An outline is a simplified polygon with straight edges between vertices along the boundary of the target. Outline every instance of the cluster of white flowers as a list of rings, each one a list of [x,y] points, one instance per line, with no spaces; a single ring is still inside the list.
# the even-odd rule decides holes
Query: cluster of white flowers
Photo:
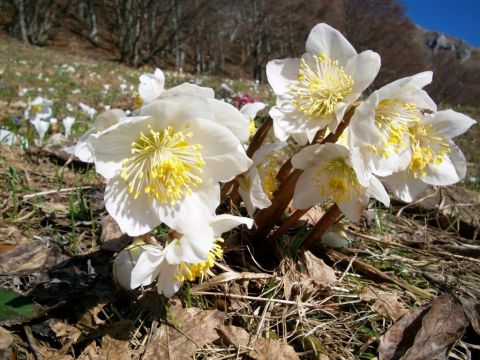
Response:
[[[124,276],[128,276],[132,280],[127,287],[132,288],[148,284],[158,277],[157,285],[160,293],[170,296],[176,291],[183,280],[205,276],[222,253],[219,243],[221,234],[240,224],[253,225],[251,219],[226,215],[216,216],[215,211],[220,203],[220,183],[231,180],[248,169],[252,162],[246,155],[243,145],[249,138],[249,121],[233,106],[215,99],[213,90],[185,83],[165,91],[163,71],[157,69],[154,75],[145,74],[140,77],[139,95],[141,100],[132,117],[119,110],[110,110],[100,115],[96,120],[93,127],[82,136],[76,147],[76,154],[81,160],[94,162],[97,171],[108,180],[105,192],[105,206],[122,230],[132,236],[144,235],[163,223],[175,234],[163,248],[141,246],[135,249],[139,254],[136,265],[131,272],[116,271],[119,282],[125,284]],[[116,260],[122,262],[123,255]]]
[[[411,201],[429,185],[448,185],[458,182],[465,176],[466,162],[461,152],[451,139],[465,132],[475,121],[464,115],[450,110],[438,111],[434,102],[422,88],[432,81],[432,72],[426,72],[398,80],[374,92],[356,108],[342,142],[335,144],[310,145],[305,147],[292,158],[293,167],[304,171],[297,183],[293,200],[293,206],[303,209],[329,199],[334,201],[349,219],[357,222],[370,197],[376,198],[388,207],[389,197],[382,182],[398,197],[405,201]],[[380,68],[380,56],[370,50],[358,54],[341,33],[325,24],[319,24],[312,29],[305,46],[307,51],[300,59],[273,60],[267,66],[268,80],[277,96],[277,103],[270,111],[276,136],[284,141],[290,135],[302,143],[311,142],[317,131],[327,127],[333,133],[348,109],[361,98],[362,92],[372,83]]]
[[[263,140],[255,140],[255,117],[266,105],[260,102],[247,104],[239,110],[225,102],[216,100],[212,89],[186,83],[165,90],[165,74],[159,69],[141,76],[132,116],[119,109],[109,110],[97,117],[92,127],[78,140],[75,153],[81,160],[94,163],[97,171],[108,181],[105,192],[105,206],[122,230],[132,236],[144,235],[163,223],[170,230],[163,246],[147,245],[138,240],[119,254],[114,265],[115,278],[123,286],[132,289],[156,282],[159,293],[172,297],[183,281],[205,277],[223,253],[221,234],[239,225],[253,226],[253,219],[214,213],[220,203],[220,183],[237,181],[238,192],[250,217],[259,209],[275,206],[275,194],[280,185],[277,175],[280,165],[276,152],[283,147],[290,136],[303,147],[291,160],[291,165],[299,175],[293,194],[293,206],[301,210],[326,201],[333,201],[347,218],[357,222],[371,197],[388,206],[390,201],[385,186],[401,199],[411,202],[427,185],[449,185],[465,177],[466,163],[461,152],[451,139],[465,132],[475,121],[451,110],[437,111],[436,105],[423,89],[432,79],[432,72],[425,72],[387,84],[364,100],[361,95],[372,83],[380,69],[380,56],[371,50],[358,54],[341,33],[323,23],[313,28],[307,40],[305,54],[299,59],[272,60],[267,66],[267,78],[277,97],[276,105],[269,110],[278,142],[260,146]],[[336,135],[337,143],[317,141],[324,130]],[[250,141],[261,141],[253,146],[257,150],[250,159],[244,151]],[[331,244],[341,231],[332,229],[323,240]],[[335,134],[342,122],[350,123],[343,134]],[[347,244],[344,235],[340,244]]]

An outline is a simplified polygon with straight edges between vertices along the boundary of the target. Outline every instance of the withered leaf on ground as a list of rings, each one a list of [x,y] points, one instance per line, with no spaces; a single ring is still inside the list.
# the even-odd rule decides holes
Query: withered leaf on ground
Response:
[[[367,301],[373,300],[375,301],[372,306],[372,309],[382,315],[390,317],[391,319],[395,321],[402,316],[405,312],[405,308],[403,304],[400,300],[397,293],[392,291],[386,291],[376,288],[370,286],[366,286],[359,295],[359,299]]]
[[[472,327],[476,333],[480,335],[480,301],[476,299],[464,296],[460,296],[459,299],[463,306],[464,311]]]
[[[225,314],[217,310],[208,310],[204,311],[197,308],[184,309],[180,304],[175,303],[170,309],[169,314],[171,325],[162,324],[152,336],[149,341],[144,354],[144,359],[173,359],[178,360],[187,359],[191,359],[197,350],[206,344],[215,341],[219,336],[215,329],[224,323]]]
[[[328,286],[337,281],[334,270],[330,267],[324,263],[324,261],[320,259],[315,256],[309,251],[305,251],[302,255],[303,264],[304,264],[306,272],[309,278],[319,284],[324,286]]]
[[[222,337],[222,338],[240,350],[246,350],[250,348],[253,349],[248,352],[248,356],[256,360],[284,359],[289,360],[295,360],[300,358],[291,346],[279,340],[268,338],[260,337],[256,339],[249,334],[245,329],[231,325],[218,327]]]
[[[436,360],[446,360],[449,352],[454,343],[458,340],[468,324],[468,322],[461,305],[454,300],[450,295],[444,295],[437,298],[430,304],[422,308],[413,310],[407,313],[394,324],[380,340],[379,355],[380,360],[400,359],[407,360],[423,359]]]
[[[60,263],[66,259],[57,245],[50,242],[45,242],[36,238],[29,238],[25,236],[16,227],[11,226],[0,229],[0,274],[5,274],[10,276],[15,275],[27,275],[45,268],[49,268]]]

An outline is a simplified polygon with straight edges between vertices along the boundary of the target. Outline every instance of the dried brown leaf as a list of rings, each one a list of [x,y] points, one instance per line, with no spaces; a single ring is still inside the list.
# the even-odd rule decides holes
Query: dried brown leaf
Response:
[[[183,309],[180,304],[175,304],[170,310],[171,326],[162,324],[151,338],[144,354],[144,359],[191,359],[195,352],[206,344],[215,341],[219,336],[215,329],[224,323],[225,314],[217,310],[208,310],[204,311],[197,308]]]
[[[121,231],[118,225],[114,219],[109,215],[107,215],[102,218],[101,223],[102,228],[101,237],[101,249],[114,252],[119,252],[127,246],[131,242],[132,238],[126,234]]]
[[[469,297],[460,296],[459,299],[463,306],[464,311],[472,327],[476,333],[480,335],[480,301]]]
[[[8,349],[13,342],[14,339],[10,331],[2,327],[0,327],[0,351],[4,351]]]
[[[308,277],[316,283],[325,286],[329,286],[337,281],[334,270],[330,267],[324,263],[324,261],[320,259],[315,256],[309,251],[304,251],[302,258]]]
[[[48,242],[44,242],[36,238],[28,238],[21,233],[20,230],[10,225],[9,227],[0,229],[0,274],[17,275],[24,275],[33,273],[44,268],[49,268],[67,259],[56,245]]]
[[[367,301],[373,300],[375,301],[372,306],[372,309],[382,315],[390,317],[391,319],[395,321],[403,315],[406,311],[406,310],[397,293],[392,291],[384,291],[380,289],[369,286],[366,286],[359,295],[359,299]]]
[[[256,339],[250,335],[247,331],[242,328],[231,325],[227,326],[220,326],[219,331],[224,339],[231,344],[235,346],[239,350],[251,348],[252,350],[249,351],[248,356],[256,360],[268,360],[278,358],[278,359],[295,360],[300,358],[290,345],[286,344],[281,341],[270,338],[265,338],[261,337]]]
[[[460,337],[468,323],[467,319],[460,304],[458,304],[450,295],[445,295],[435,299],[432,303],[423,308],[413,310],[407,313],[394,324],[380,340],[379,353],[379,359],[384,360],[397,359],[401,358],[404,360],[427,359],[432,360],[446,360],[449,352],[456,340]]]
[[[56,336],[62,339],[65,344],[67,342],[76,343],[82,334],[80,330],[77,328],[71,325],[59,321],[51,325],[51,329],[52,329]]]

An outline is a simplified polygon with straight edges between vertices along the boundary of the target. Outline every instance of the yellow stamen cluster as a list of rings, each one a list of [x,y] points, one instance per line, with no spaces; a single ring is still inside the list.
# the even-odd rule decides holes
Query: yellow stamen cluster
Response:
[[[135,92],[133,96],[133,107],[136,109],[142,107],[144,103],[143,99],[141,98],[138,92]]]
[[[409,134],[409,128],[417,125],[420,121],[421,111],[413,104],[395,99],[385,99],[380,101],[376,108],[374,120],[377,127],[381,131],[382,142],[379,146],[371,145],[370,148],[372,151],[385,158],[390,156],[392,151],[398,154],[403,147],[407,146],[405,139]]]
[[[201,167],[205,165],[201,154],[202,146],[198,144],[189,144],[188,139],[192,137],[192,133],[175,132],[173,125],[159,131],[155,131],[149,125],[149,133],[140,132],[140,139],[131,143],[131,150],[132,156],[122,162],[122,170],[121,175],[124,180],[128,182],[128,191],[137,199],[142,193],[146,195],[148,200],[155,199],[173,205],[187,194],[192,194],[191,188],[200,185],[203,181],[198,175],[202,173]]]
[[[249,136],[252,137],[253,137],[256,131],[256,127],[255,122],[253,118],[250,118],[249,121]]]
[[[214,265],[216,260],[223,257],[223,250],[219,243],[223,243],[224,240],[221,238],[216,238],[212,248],[207,255],[207,260],[197,263],[193,264],[185,263],[180,264],[177,272],[174,276],[173,280],[177,282],[182,283],[185,281],[192,281],[198,278],[202,279],[209,274],[210,270]]]
[[[314,181],[322,196],[331,198],[335,202],[346,200],[347,201],[352,201],[354,195],[362,192],[362,188],[358,181],[356,174],[353,168],[346,163],[344,158],[339,157],[322,164],[312,177],[312,181]],[[327,175],[327,183],[324,182],[325,174]]]
[[[314,62],[313,67],[302,58],[301,60],[298,78],[298,84],[291,86],[291,94],[294,96],[293,103],[297,110],[309,116],[324,116],[334,113],[336,105],[340,102],[352,91],[353,81],[352,77],[346,74],[342,66],[338,65],[338,60],[332,60],[324,54],[319,56],[313,55]]]
[[[427,165],[440,165],[444,160],[446,155],[451,152],[451,148],[447,141],[447,139],[439,133],[439,129],[435,128],[431,125],[418,125],[410,129],[411,142],[412,158],[408,169],[415,179],[427,176],[426,169]]]
[[[272,155],[271,155],[266,158],[266,161],[258,163],[256,166],[260,177],[263,190],[270,200],[271,198],[272,200],[274,191],[278,188],[278,182],[276,178],[277,174],[278,167],[277,163]]]
[[[41,111],[42,108],[41,104],[36,104],[31,106],[31,111],[34,115],[35,114]]]

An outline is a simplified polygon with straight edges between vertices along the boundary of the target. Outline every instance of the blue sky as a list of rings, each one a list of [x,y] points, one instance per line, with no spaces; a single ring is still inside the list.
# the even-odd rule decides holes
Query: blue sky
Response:
[[[476,47],[480,47],[480,0],[401,0],[405,6],[406,12],[412,21],[427,29],[438,31],[463,39],[469,44]]]

